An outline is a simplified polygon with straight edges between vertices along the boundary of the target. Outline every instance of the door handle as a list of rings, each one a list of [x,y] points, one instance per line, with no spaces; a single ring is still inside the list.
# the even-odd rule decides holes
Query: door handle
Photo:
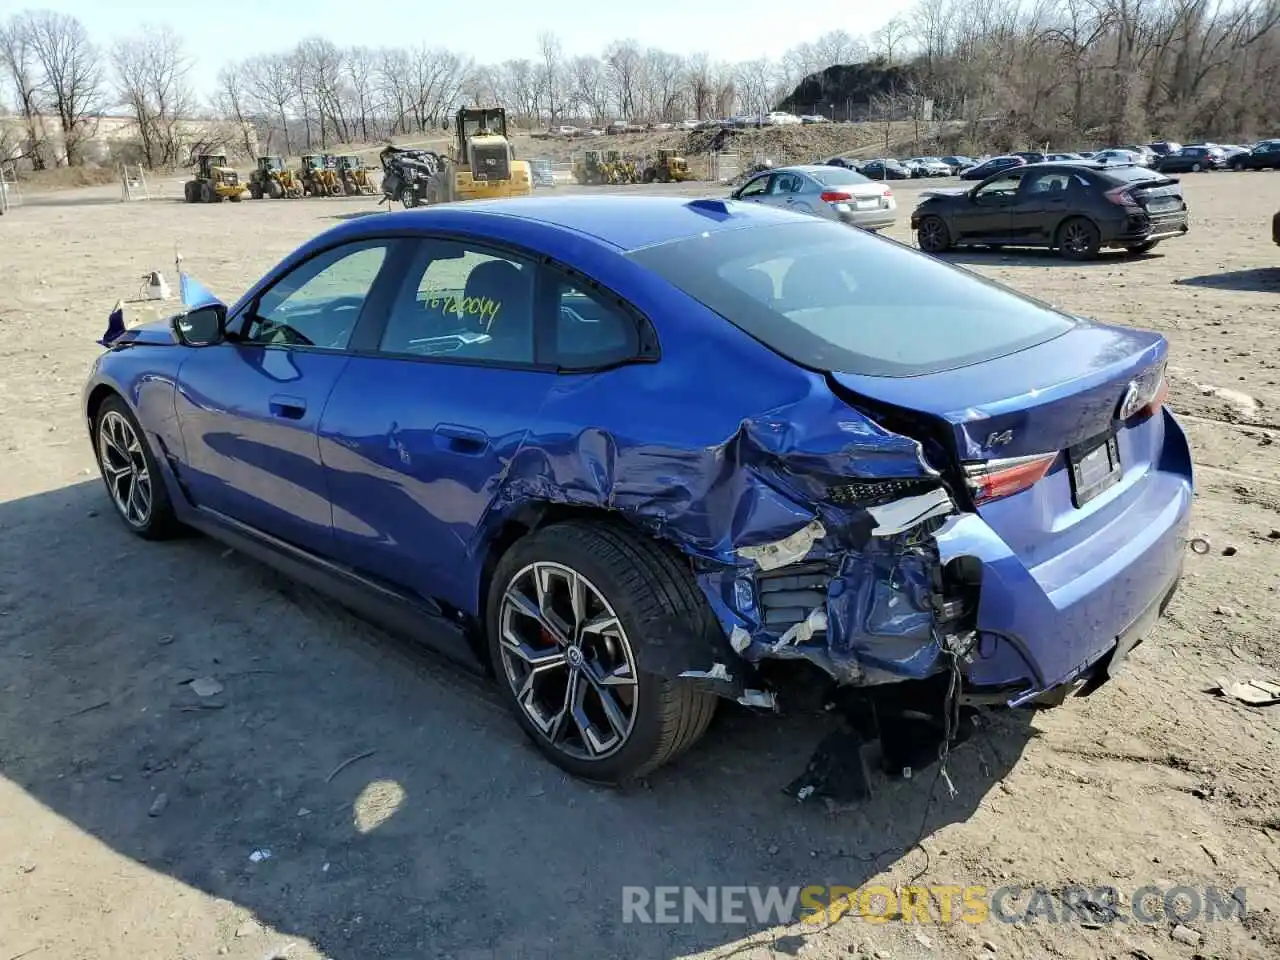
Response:
[[[443,445],[446,449],[466,455],[479,455],[489,448],[489,437],[482,431],[477,429],[455,424],[438,424],[435,429],[435,434],[443,440]]]
[[[295,420],[301,419],[306,413],[306,402],[304,398],[282,395],[275,395],[270,398],[269,403],[271,414],[276,417]]]

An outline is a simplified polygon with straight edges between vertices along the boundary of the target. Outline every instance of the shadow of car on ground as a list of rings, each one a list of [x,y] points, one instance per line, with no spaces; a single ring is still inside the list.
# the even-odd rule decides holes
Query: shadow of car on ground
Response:
[[[958,794],[950,800],[929,768],[901,782],[878,777],[874,799],[835,816],[818,803],[799,805],[782,793],[827,729],[820,717],[760,717],[735,707],[724,710],[696,750],[632,789],[606,789],[571,780],[536,754],[487,682],[368,626],[334,604],[203,537],[144,544],[122,529],[97,479],[0,505],[0,657],[5,695],[0,698],[0,773],[59,816],[137,863],[252,911],[260,921],[333,957],[678,957],[739,941],[759,927],[734,923],[623,924],[623,887],[840,884],[855,887],[913,853],[914,844],[949,823],[964,820],[1017,761],[1031,735],[1027,713],[1006,714],[952,754],[949,770]],[[792,953],[802,945],[792,932],[775,946]],[[152,817],[161,792],[168,803]]]

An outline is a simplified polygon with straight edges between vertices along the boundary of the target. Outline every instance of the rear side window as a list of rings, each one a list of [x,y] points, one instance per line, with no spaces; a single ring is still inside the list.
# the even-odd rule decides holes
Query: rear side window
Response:
[[[629,256],[785,357],[810,368],[882,377],[917,376],[968,365],[1021,350],[1061,335],[1074,326],[1074,320],[1042,304],[904,246],[835,223],[811,222],[720,231],[631,251]]]

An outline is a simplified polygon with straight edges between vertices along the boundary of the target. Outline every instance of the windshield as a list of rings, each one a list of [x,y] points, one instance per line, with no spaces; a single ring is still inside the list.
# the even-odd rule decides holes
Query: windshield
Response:
[[[917,376],[974,364],[1021,350],[1065,333],[1075,321],[1049,307],[907,247],[836,223],[819,221],[714,232],[639,249],[627,255],[793,362],[812,368],[881,377]]]
[[[821,184],[827,186],[844,186],[871,182],[868,178],[852,170],[834,167],[816,172],[809,172],[810,176]]]

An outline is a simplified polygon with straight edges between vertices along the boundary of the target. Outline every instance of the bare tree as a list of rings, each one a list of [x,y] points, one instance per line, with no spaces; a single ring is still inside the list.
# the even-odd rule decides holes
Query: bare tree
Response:
[[[908,32],[906,21],[900,17],[894,17],[872,35],[872,44],[875,55],[890,64],[895,63],[901,54]]]
[[[8,22],[0,25],[0,75],[7,75],[16,99],[17,111],[22,121],[25,137],[20,140],[10,133],[2,159],[28,159],[35,170],[44,169],[45,132],[40,114],[39,81],[37,59],[32,40],[34,29],[32,14],[22,13],[12,16]]]
[[[181,121],[190,118],[193,102],[187,79],[192,65],[181,40],[168,26],[150,26],[136,36],[118,41],[111,50],[115,88],[118,96],[131,112],[137,128],[144,162],[152,168],[177,164],[181,152]]]
[[[277,53],[253,58],[243,64],[243,83],[250,103],[255,112],[272,118],[272,127],[266,143],[267,149],[273,149],[274,133],[278,130],[283,142],[285,154],[293,154],[293,143],[289,128],[290,115],[298,101],[294,82],[292,61],[290,55]]]
[[[538,35],[538,43],[540,58],[539,70],[542,95],[545,99],[549,124],[554,125],[559,117],[561,108],[560,97],[563,79],[561,66],[562,46],[557,36],[549,32],[543,32]]]
[[[60,123],[64,159],[69,167],[80,162],[83,141],[96,132],[96,112],[102,104],[103,82],[97,52],[81,22],[68,15],[50,11],[40,11],[30,15],[29,43],[42,72],[42,92]]]
[[[214,104],[219,114],[230,118],[236,124],[245,156],[251,158],[255,155],[260,138],[258,129],[261,124],[258,118],[251,115],[249,105],[250,99],[245,89],[244,77],[245,67],[238,63],[228,63],[222,67],[218,74]]]

